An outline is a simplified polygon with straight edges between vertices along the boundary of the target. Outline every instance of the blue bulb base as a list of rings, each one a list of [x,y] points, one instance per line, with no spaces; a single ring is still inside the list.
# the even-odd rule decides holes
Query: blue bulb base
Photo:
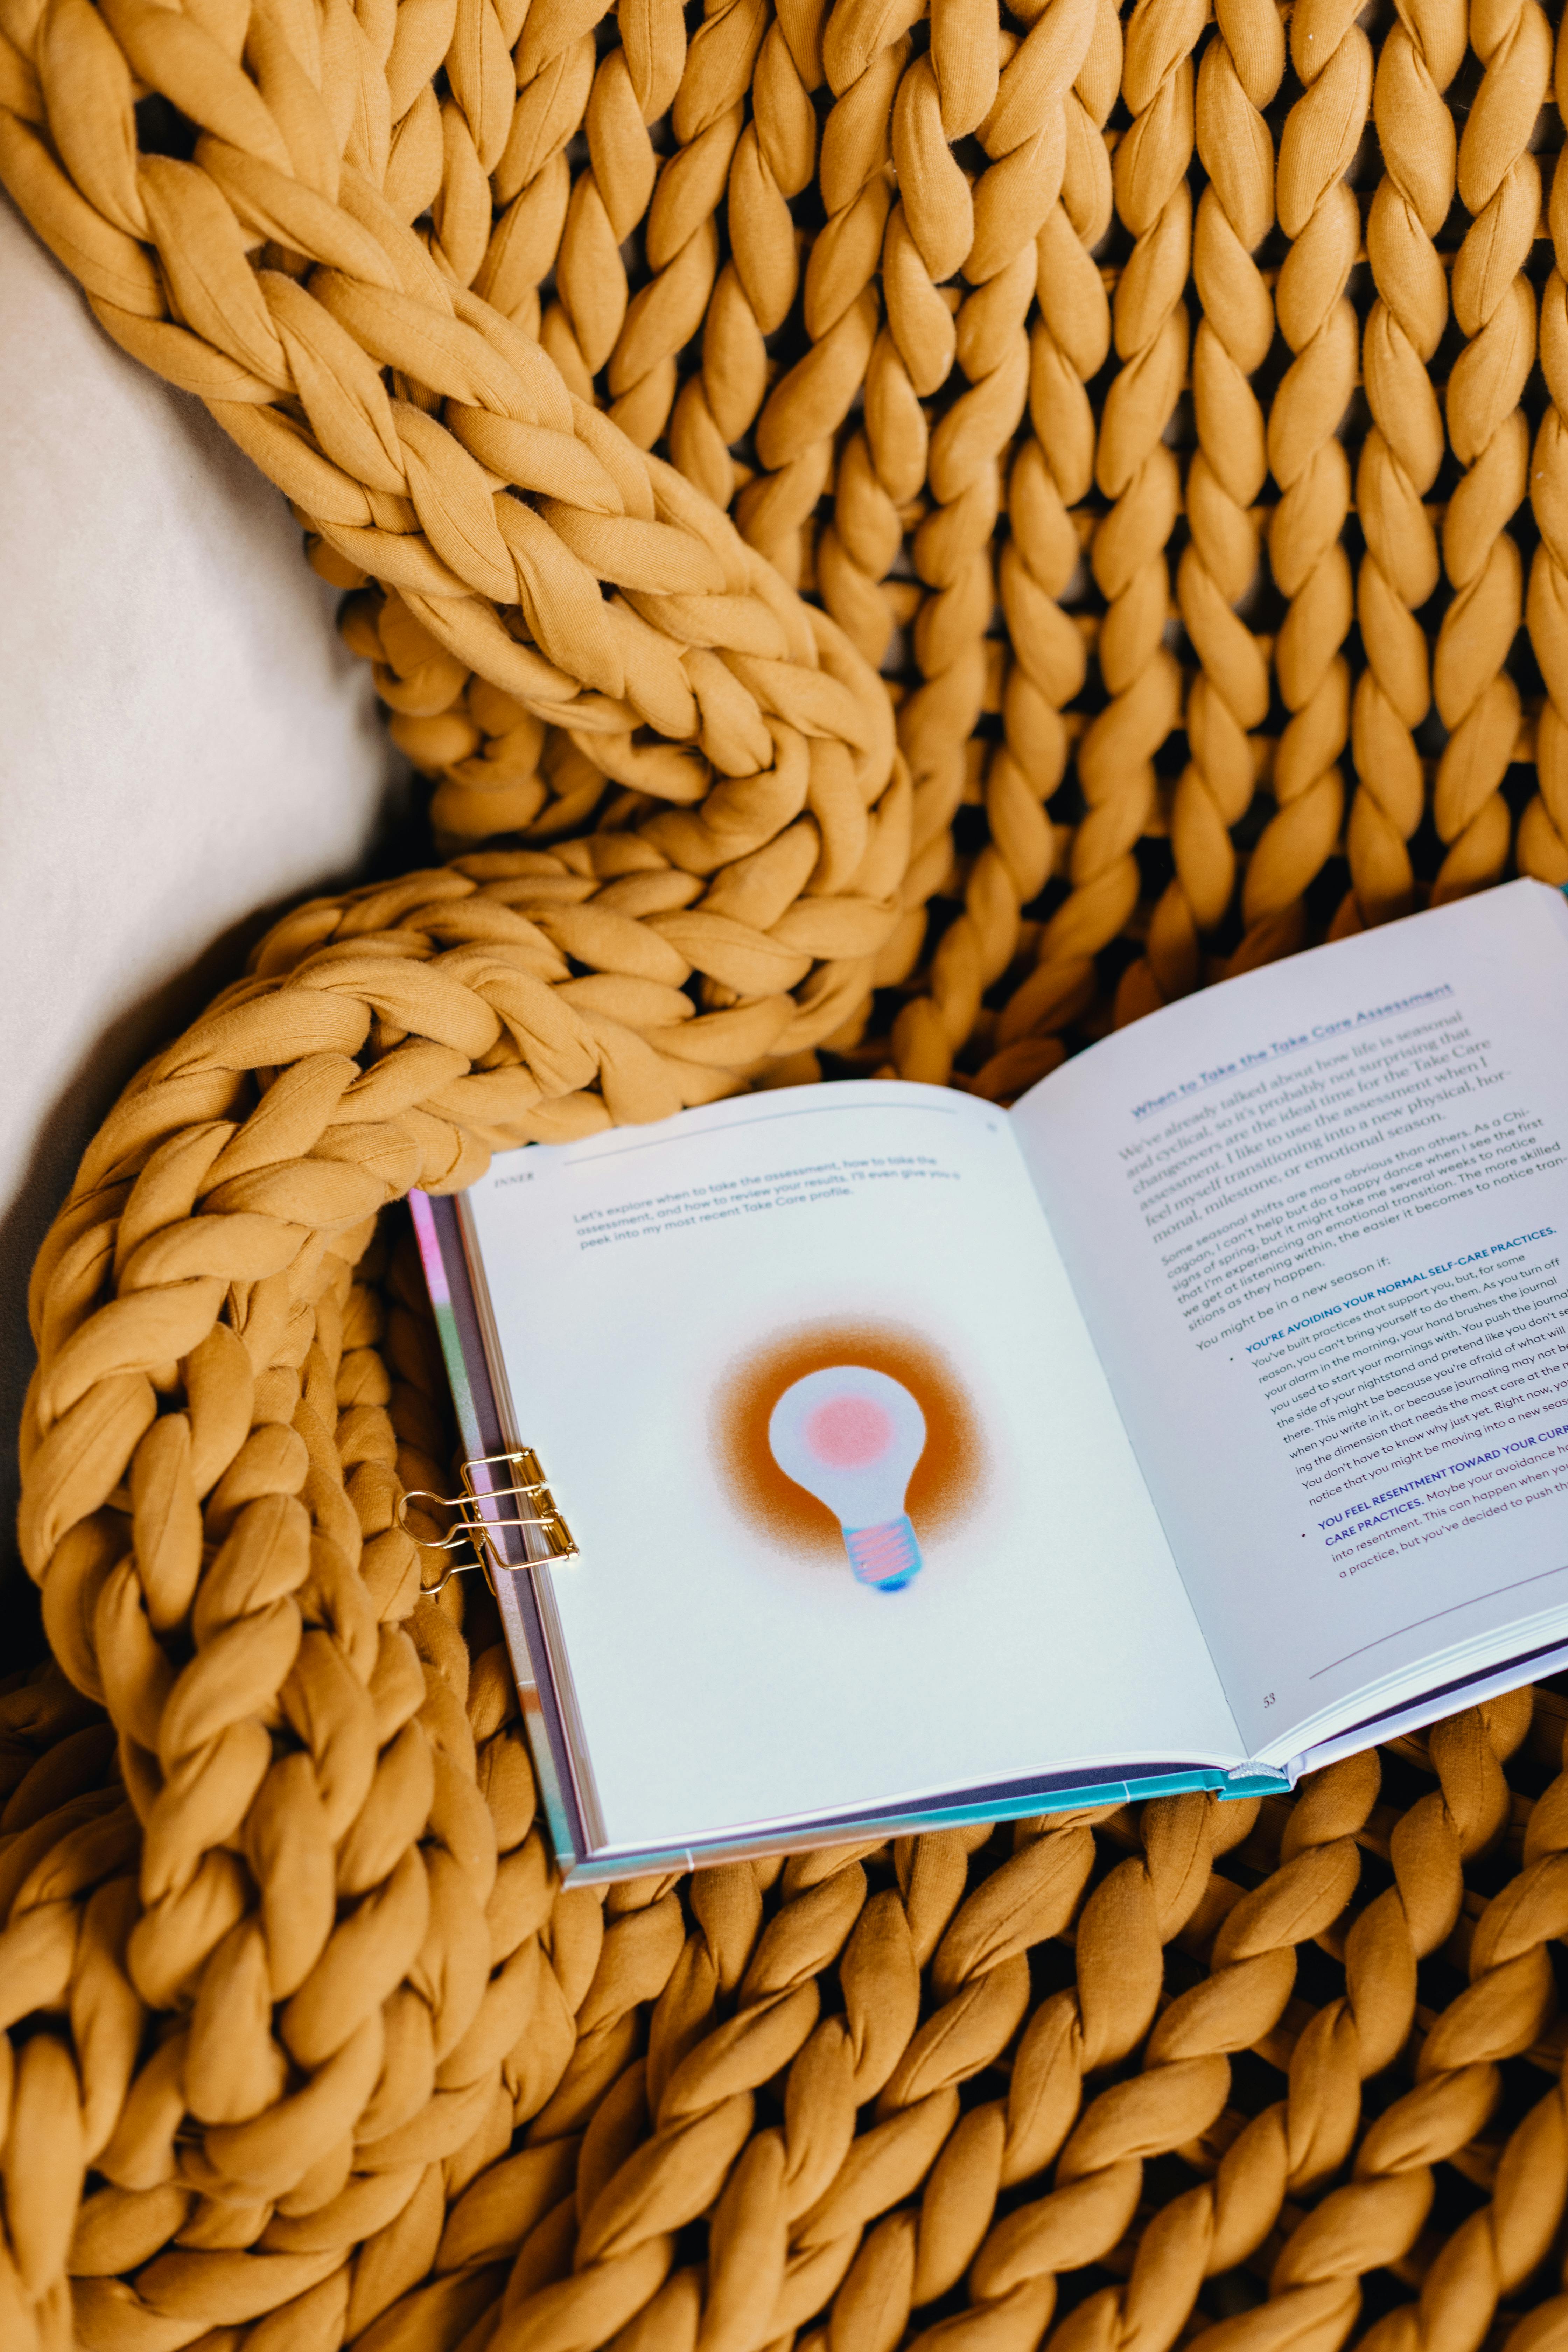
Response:
[[[910,1518],[902,1515],[898,1519],[858,1529],[846,1527],[843,1531],[847,1556],[857,1580],[885,1592],[901,1590],[919,1573],[923,1562]]]

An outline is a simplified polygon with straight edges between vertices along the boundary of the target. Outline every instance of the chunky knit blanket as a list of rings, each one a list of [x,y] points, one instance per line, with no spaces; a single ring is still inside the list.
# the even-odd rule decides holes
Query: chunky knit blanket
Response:
[[[820,1075],[899,1073],[1008,1099],[1080,1043],[1215,979],[1518,872],[1568,882],[1568,172],[1556,168],[1568,53],[1538,0],[0,0],[0,180],[121,347],[205,405],[288,499],[408,755],[433,781],[431,866],[289,914],[208,1013],[136,1076],[89,1150],[37,1266],[21,1535],[53,1657],[0,1691],[0,2340],[7,2352],[1558,2352],[1568,2141],[1557,1991],[1568,1925],[1568,1703],[1549,1687],[1488,1703],[1259,1806],[1189,1797],[581,1891],[554,1877],[494,1612],[462,1596],[406,1490],[449,1491],[448,1428],[400,1200],[469,1181],[490,1152]]]

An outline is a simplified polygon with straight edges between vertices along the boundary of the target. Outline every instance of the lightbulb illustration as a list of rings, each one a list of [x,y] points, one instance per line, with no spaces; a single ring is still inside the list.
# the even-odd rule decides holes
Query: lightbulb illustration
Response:
[[[909,1481],[925,1449],[926,1418],[910,1390],[884,1373],[858,1366],[842,1364],[811,1373],[784,1391],[770,1416],[767,1439],[775,1460],[787,1475],[823,1503],[839,1520],[853,1574],[862,1582],[890,1592],[908,1585],[922,1566],[918,1539],[904,1506]]]

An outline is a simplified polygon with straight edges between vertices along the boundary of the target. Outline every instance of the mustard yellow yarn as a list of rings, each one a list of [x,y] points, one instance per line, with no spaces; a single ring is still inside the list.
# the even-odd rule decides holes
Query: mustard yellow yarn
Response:
[[[1568,51],[1537,0],[1405,0],[1359,18],[1336,0],[0,0],[0,178],[122,348],[205,404],[284,493],[431,801],[441,865],[289,914],[237,984],[132,1081],[88,1154],[36,1267],[21,1536],[53,1656],[0,1686],[0,2333],[6,2352],[1552,2352],[1567,2336],[1568,2130],[1556,1990],[1568,1917],[1568,1705],[1550,1687],[1487,1703],[1258,1807],[1190,1797],[574,1892],[552,1870],[504,1650],[400,1500],[450,1475],[440,1370],[398,1201],[469,1181],[489,1153],[826,1072],[900,1072],[1009,1099],[1080,1041],[1232,971],[1519,871],[1568,882],[1568,183],[1559,158]]]

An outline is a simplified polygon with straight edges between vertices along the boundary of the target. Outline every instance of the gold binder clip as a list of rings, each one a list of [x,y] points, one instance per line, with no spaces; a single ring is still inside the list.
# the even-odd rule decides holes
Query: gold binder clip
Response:
[[[407,1490],[397,1506],[397,1522],[408,1531],[405,1512],[414,1500],[427,1500],[458,1516],[451,1534],[441,1539],[415,1538],[426,1548],[451,1551],[466,1541],[473,1547],[475,1559],[455,1564],[437,1586],[426,1589],[427,1596],[440,1591],[452,1576],[481,1567],[493,1592],[493,1568],[509,1569],[517,1564],[507,1560],[495,1538],[504,1528],[537,1529],[543,1554],[522,1563],[531,1567],[553,1567],[576,1561],[580,1551],[556,1504],[536,1454],[527,1447],[464,1461],[459,1468],[465,1492],[455,1497],[441,1497],[427,1490]],[[519,1475],[506,1485],[478,1484],[475,1474],[498,1465],[512,1469]],[[517,1507],[504,1515],[493,1514],[488,1507],[497,1504],[532,1505],[531,1510]]]

